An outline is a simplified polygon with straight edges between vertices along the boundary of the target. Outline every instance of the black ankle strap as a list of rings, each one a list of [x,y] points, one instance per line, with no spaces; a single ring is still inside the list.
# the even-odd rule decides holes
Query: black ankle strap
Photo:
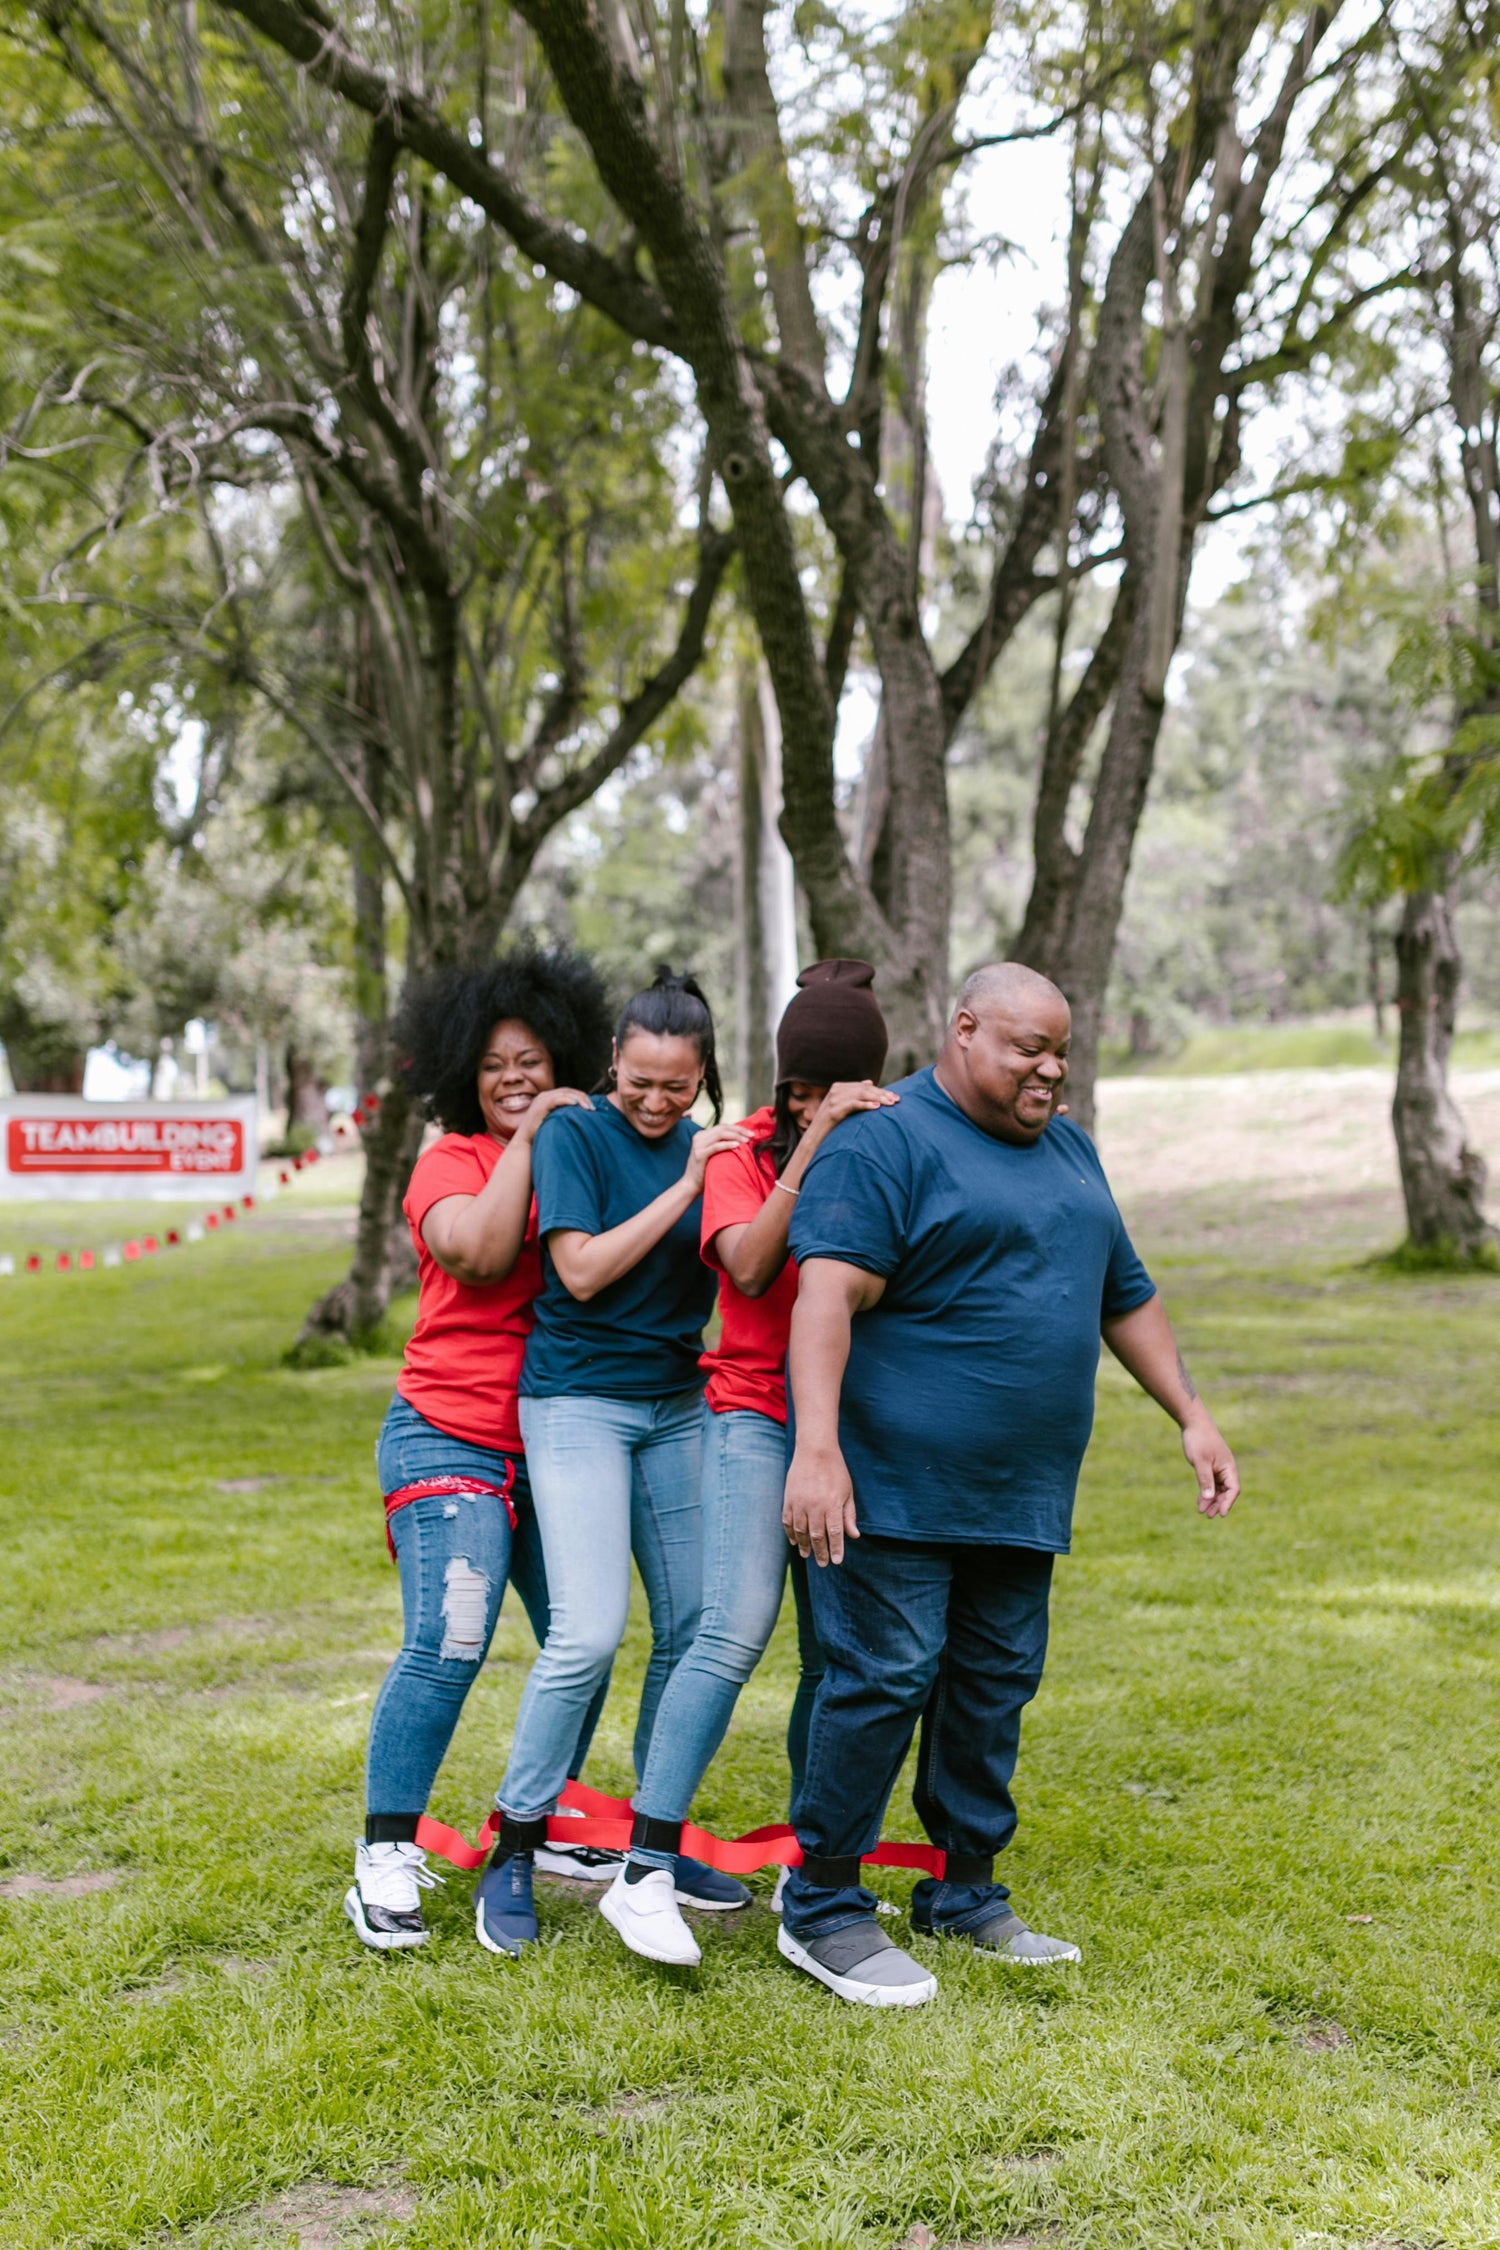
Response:
[[[497,1850],[501,1856],[510,1856],[520,1852],[530,1852],[545,1844],[547,1839],[547,1820],[545,1816],[528,1820],[520,1820],[502,1811],[497,1841]]]
[[[657,1852],[678,1854],[681,1847],[682,1822],[657,1819],[637,1812],[633,1820],[631,1835],[631,1847]]]
[[[943,1879],[946,1883],[968,1885],[988,1885],[994,1881],[994,1855],[976,1855],[948,1852],[945,1856]]]
[[[857,1854],[843,1857],[822,1857],[805,1854],[800,1866],[803,1880],[818,1888],[843,1889],[859,1886],[861,1879],[861,1860]]]
[[[368,1814],[365,1825],[365,1839],[367,1846],[384,1842],[415,1842],[418,1823],[422,1816],[419,1812]]]

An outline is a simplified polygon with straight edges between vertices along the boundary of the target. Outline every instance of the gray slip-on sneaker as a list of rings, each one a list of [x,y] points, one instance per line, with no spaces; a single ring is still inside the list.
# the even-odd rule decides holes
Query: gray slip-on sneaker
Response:
[[[936,1977],[896,1946],[872,1918],[799,1942],[782,1923],[776,1940],[782,1956],[846,2001],[879,2007],[915,2007],[933,1998],[938,1990]]]
[[[953,1936],[967,1938],[978,1948],[1003,1960],[1021,1964],[1049,1966],[1081,1962],[1081,1949],[1075,1944],[1033,1931],[1014,1912],[1006,1912],[970,1931],[954,1931]]]

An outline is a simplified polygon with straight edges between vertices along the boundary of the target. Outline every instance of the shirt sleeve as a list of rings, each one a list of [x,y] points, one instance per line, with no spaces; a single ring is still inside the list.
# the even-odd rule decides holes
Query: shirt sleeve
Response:
[[[402,1208],[412,1228],[419,1233],[426,1216],[437,1202],[455,1195],[474,1197],[481,1193],[488,1176],[473,1143],[464,1136],[448,1135],[422,1155],[413,1171]]]
[[[1105,1273],[1100,1318],[1106,1320],[1121,1317],[1148,1301],[1156,1294],[1156,1286],[1135,1249],[1116,1206],[1116,1232]],[[1108,1182],[1093,1139],[1076,1127],[1072,1130],[1076,1146],[1108,1194]]]
[[[723,1269],[713,1244],[718,1233],[726,1227],[750,1223],[757,1217],[772,1189],[769,1162],[752,1146],[744,1145],[723,1150],[707,1162],[702,1204],[701,1247],[704,1260],[716,1269]]]
[[[893,1134],[891,1149],[878,1153],[873,1143],[878,1113],[866,1125],[863,1120],[846,1122],[817,1153],[804,1178],[792,1222],[789,1247],[799,1266],[809,1259],[822,1257],[849,1263],[884,1278],[894,1272],[906,1251],[911,1194],[900,1159],[905,1147]]]
[[[591,1138],[581,1122],[587,1113],[567,1108],[554,1111],[543,1123],[534,1137],[532,1159],[538,1229],[543,1236],[555,1230],[580,1231],[594,1236],[605,1230],[601,1183]]]
[[[1122,1221],[1120,1221],[1106,1271],[1101,1306],[1101,1318],[1107,1320],[1120,1317],[1150,1300],[1156,1293],[1156,1286],[1136,1251]]]

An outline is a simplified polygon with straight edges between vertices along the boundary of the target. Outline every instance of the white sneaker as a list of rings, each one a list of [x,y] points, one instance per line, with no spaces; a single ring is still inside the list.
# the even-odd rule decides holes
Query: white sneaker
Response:
[[[534,1861],[536,1872],[571,1880],[593,1883],[609,1882],[623,1865],[627,1856],[623,1851],[586,1846],[564,1847],[554,1842],[535,1848]],[[585,1818],[579,1808],[560,1804],[555,1809],[554,1817]]]
[[[676,1904],[674,1878],[669,1871],[652,1868],[638,1883],[627,1883],[623,1867],[602,1899],[598,1908],[633,1952],[645,1958],[672,1965],[697,1966],[702,1954]]]
[[[420,1911],[420,1890],[437,1886],[446,1880],[427,1867],[425,1853],[412,1841],[369,1843],[357,1844],[355,1882],[344,1899],[344,1910],[364,1945],[380,1951],[407,1948],[425,1943],[427,1935]]]

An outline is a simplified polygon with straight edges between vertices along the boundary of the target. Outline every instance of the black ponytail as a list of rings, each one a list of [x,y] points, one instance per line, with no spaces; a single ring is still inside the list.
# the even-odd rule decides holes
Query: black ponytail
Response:
[[[664,963],[657,967],[652,986],[631,998],[621,1012],[614,1031],[617,1050],[622,1049],[630,1031],[635,1028],[657,1036],[691,1038],[698,1050],[704,1088],[711,1102],[715,1124],[722,1118],[723,1096],[716,1058],[713,1017],[705,995],[692,973],[676,974]]]
[[[773,1098],[773,1123],[771,1133],[755,1144],[756,1153],[769,1152],[776,1177],[780,1178],[801,1140],[801,1131],[790,1112],[790,1081],[784,1081],[775,1088]]]

